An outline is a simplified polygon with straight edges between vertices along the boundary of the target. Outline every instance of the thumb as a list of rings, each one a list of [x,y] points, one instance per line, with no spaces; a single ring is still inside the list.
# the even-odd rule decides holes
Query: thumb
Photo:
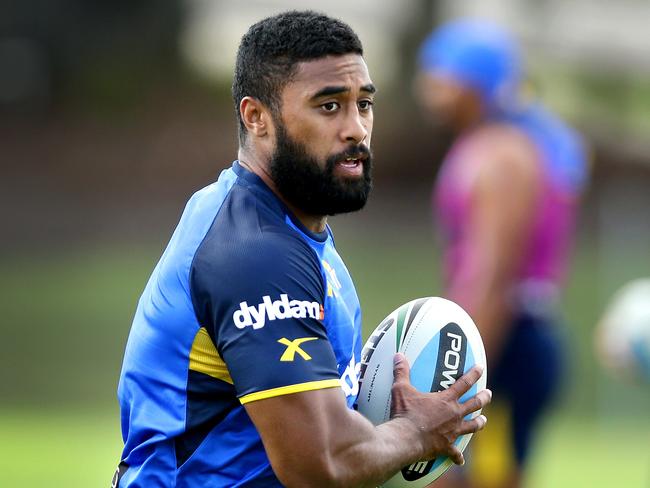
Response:
[[[410,367],[407,359],[404,354],[397,352],[393,358],[394,362],[394,366],[393,373],[394,379],[393,383],[403,382],[410,383]]]

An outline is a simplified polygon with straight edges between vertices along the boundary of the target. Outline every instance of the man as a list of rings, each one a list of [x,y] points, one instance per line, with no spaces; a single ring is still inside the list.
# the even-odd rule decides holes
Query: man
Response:
[[[207,487],[254,486],[376,486],[407,464],[445,454],[462,464],[463,456],[452,444],[459,434],[480,430],[487,420],[482,416],[467,422],[462,417],[488,404],[491,393],[486,389],[461,405],[457,399],[480,377],[480,369],[473,369],[443,394],[420,394],[410,385],[408,365],[401,354],[396,356],[391,421],[376,428],[351,408],[357,394],[361,339],[360,307],[352,281],[334,246],[326,216],[362,208],[370,190],[372,107],[375,89],[362,56],[362,45],[352,30],[342,22],[313,12],[289,12],[265,19],[251,27],[240,41],[232,90],[238,118],[240,146],[237,161],[214,183],[193,195],[139,302],[126,350],[118,392],[125,446],[114,484],[122,487],[147,486]]]
[[[489,411],[491,427],[472,444],[473,487],[517,487],[521,485],[535,425],[556,390],[561,370],[560,345],[557,338],[558,298],[563,282],[578,200],[585,178],[585,152],[577,134],[539,105],[521,97],[522,69],[517,47],[509,35],[497,26],[478,20],[458,20],[435,30],[421,46],[416,93],[421,104],[457,136],[442,165],[434,192],[434,204],[445,235],[445,296],[464,306],[477,323],[484,341],[491,372],[488,380],[495,393],[495,399]],[[456,486],[469,486],[468,480],[462,483],[450,476]],[[445,486],[445,479],[435,486]]]

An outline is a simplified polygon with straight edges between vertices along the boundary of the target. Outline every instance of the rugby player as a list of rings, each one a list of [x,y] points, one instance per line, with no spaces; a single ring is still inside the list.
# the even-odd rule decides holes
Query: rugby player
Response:
[[[435,187],[433,204],[444,236],[445,296],[463,305],[477,323],[486,347],[489,369],[488,385],[494,390],[494,400],[488,411],[491,426],[473,442],[470,467],[474,483],[454,479],[458,471],[442,478],[435,486],[463,486],[511,488],[520,486],[536,423],[555,393],[562,371],[561,343],[558,333],[560,317],[558,308],[574,227],[575,213],[586,176],[585,151],[580,136],[535,100],[522,96],[523,69],[518,47],[509,34],[496,25],[481,20],[456,20],[435,31],[421,44],[416,92],[420,104],[453,132],[455,139],[443,162]]]
[[[326,216],[361,209],[370,191],[372,156],[370,150],[375,89],[367,70],[360,41],[348,25],[318,13],[292,11],[264,19],[251,27],[240,42],[232,90],[239,124],[239,158],[212,183],[192,196],[139,301],[126,348],[118,390],[125,446],[112,485],[121,487],[317,487],[377,486],[405,465],[446,454],[457,464],[465,461],[453,443],[459,435],[480,430],[486,423],[484,415],[468,422],[462,417],[488,404],[492,393],[485,389],[461,405],[457,400],[483,374],[479,367],[471,370],[444,393],[420,394],[410,385],[408,361],[396,354],[391,421],[376,427],[351,408],[357,395],[361,342],[361,312],[354,285],[336,249]]]

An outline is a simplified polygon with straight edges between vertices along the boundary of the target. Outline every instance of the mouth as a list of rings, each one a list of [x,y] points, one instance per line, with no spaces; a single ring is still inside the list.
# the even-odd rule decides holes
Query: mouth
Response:
[[[352,155],[354,156],[349,156],[344,159],[337,162],[337,166],[343,174],[347,176],[356,177],[363,175],[363,166],[364,162],[368,157],[364,155]]]

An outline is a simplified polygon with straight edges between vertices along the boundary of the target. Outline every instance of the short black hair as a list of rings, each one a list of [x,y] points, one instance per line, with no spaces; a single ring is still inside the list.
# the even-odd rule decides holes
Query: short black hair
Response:
[[[318,59],[330,55],[341,55],[353,53],[363,55],[363,47],[356,33],[344,22],[314,11],[297,11],[293,10],[266,18],[251,26],[241,40],[237,55],[232,90],[233,99],[239,125],[239,138],[241,143],[245,140],[246,130],[239,111],[240,101],[247,96],[254,97],[270,108],[276,115],[280,111],[280,93],[295,73],[296,65],[301,62]]]

